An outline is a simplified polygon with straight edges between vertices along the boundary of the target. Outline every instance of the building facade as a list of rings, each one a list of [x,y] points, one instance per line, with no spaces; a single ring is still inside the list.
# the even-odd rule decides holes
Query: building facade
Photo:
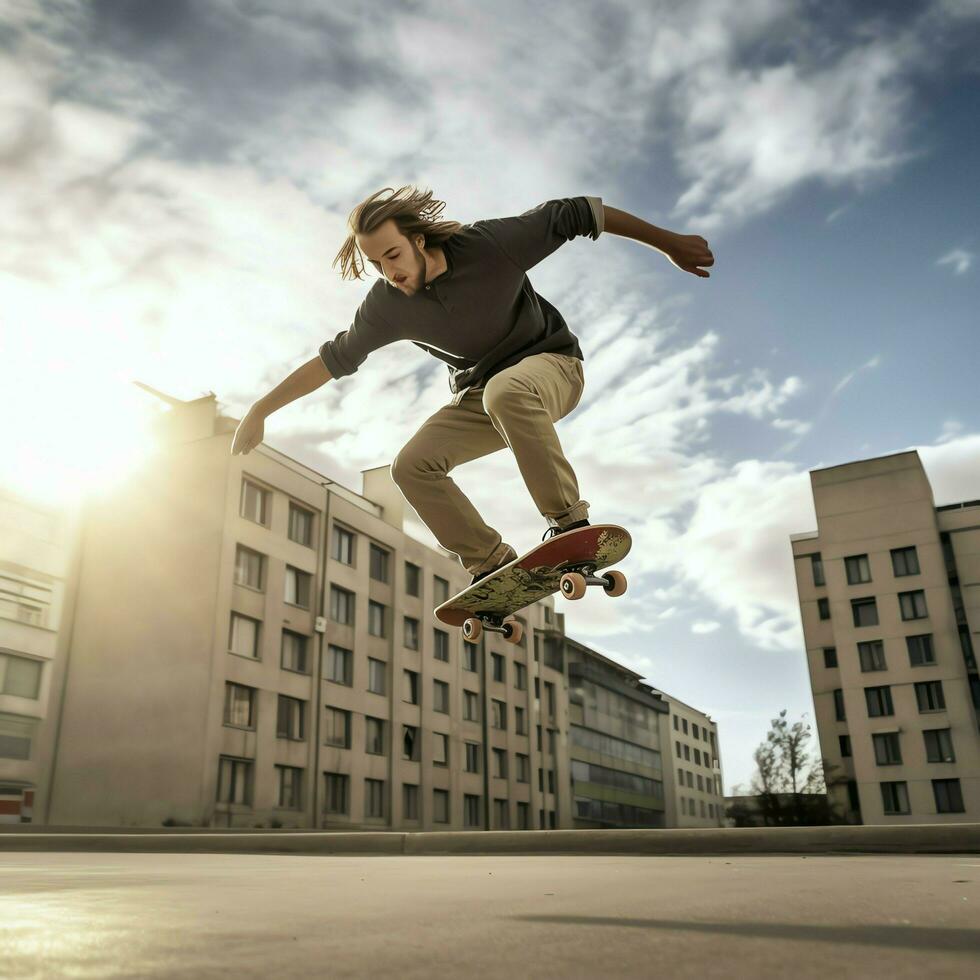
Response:
[[[818,530],[790,536],[821,751],[830,768],[826,778],[832,803],[850,822],[872,824],[956,822],[980,816],[980,740],[977,733],[980,692],[975,652],[980,624],[980,500],[937,507],[918,453],[911,451],[810,472]]]
[[[63,639],[71,611],[70,583],[78,514],[71,509],[42,505],[8,489],[0,488],[0,823],[30,822],[36,819],[36,800],[50,770],[60,692],[57,668],[63,657]]]
[[[672,775],[674,807],[671,814],[672,826],[697,828],[727,826],[725,815],[725,802],[717,725],[708,715],[664,693],[670,712],[670,728],[667,734],[667,742],[672,748],[673,764]]]
[[[53,826],[181,826],[431,830],[696,826],[697,814],[679,815],[670,753],[670,701],[629,670],[566,636],[552,596],[517,613],[525,633],[517,645],[485,630],[474,644],[436,619],[431,611],[471,579],[454,555],[405,534],[407,504],[385,466],[364,471],[360,495],[263,444],[245,457],[229,453],[237,421],[220,415],[213,395],[175,406],[161,421],[160,450],[154,461],[111,490],[87,501],[75,519],[17,539],[7,534],[2,562],[7,602],[0,610],[0,803],[7,793],[7,819]],[[7,525],[30,529],[25,512],[6,507]]]
[[[640,681],[639,675],[566,636],[564,640],[569,690],[569,751],[574,811],[572,827],[581,828],[637,828],[670,826],[664,783],[663,738],[668,707],[662,697]]]

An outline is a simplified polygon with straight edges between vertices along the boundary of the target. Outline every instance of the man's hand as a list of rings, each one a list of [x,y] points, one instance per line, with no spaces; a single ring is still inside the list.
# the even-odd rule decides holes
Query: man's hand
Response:
[[[709,273],[698,266],[712,266],[714,261],[713,255],[706,241],[703,237],[695,235],[682,235],[678,234],[673,237],[664,251],[669,261],[683,271],[689,272],[700,277],[709,278]]]
[[[264,440],[264,425],[265,415],[254,404],[241,421],[236,431],[231,450],[232,456],[241,453],[246,454]]]

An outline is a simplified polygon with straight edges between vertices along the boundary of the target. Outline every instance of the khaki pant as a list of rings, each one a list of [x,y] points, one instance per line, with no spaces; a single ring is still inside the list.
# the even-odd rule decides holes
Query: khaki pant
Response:
[[[516,458],[521,475],[540,513],[553,525],[564,526],[588,517],[589,502],[580,499],[575,475],[564,455],[553,423],[567,416],[579,403],[584,389],[583,362],[575,356],[546,353],[532,355],[492,376],[486,385],[469,389],[432,415],[396,456],[391,466],[392,479],[443,547],[456,554],[464,567],[474,576],[514,559],[518,553],[488,526],[448,474],[455,466],[509,447]]]

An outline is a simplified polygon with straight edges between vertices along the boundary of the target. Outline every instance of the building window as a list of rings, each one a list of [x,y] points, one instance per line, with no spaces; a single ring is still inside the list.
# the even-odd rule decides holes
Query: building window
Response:
[[[828,620],[831,618],[828,598],[822,597],[817,601],[819,620]]]
[[[434,659],[446,662],[449,662],[449,634],[445,631],[434,627],[433,632],[433,639],[434,647],[433,651]]]
[[[277,738],[282,738],[301,741],[305,739],[305,720],[306,706],[305,701],[279,693],[277,701]]]
[[[469,641],[464,641],[464,669],[473,672],[478,672],[478,649],[477,645]]]
[[[355,535],[351,532],[334,524],[331,542],[331,557],[339,562],[353,567],[355,550],[354,543]]]
[[[836,717],[836,721],[846,721],[845,708],[842,689],[835,689],[833,693],[834,697]]]
[[[905,621],[926,618],[928,614],[927,612],[925,596],[923,590],[918,590],[898,594],[902,620]]]
[[[235,577],[235,584],[265,592],[266,566],[265,555],[239,544],[236,550]]]
[[[910,666],[922,666],[936,663],[936,659],[931,634],[923,634],[919,635],[912,635],[905,637],[909,656]]]
[[[449,684],[434,678],[433,683],[433,711],[449,714]]]
[[[444,733],[433,732],[433,764],[435,765],[448,767],[449,762],[448,755],[448,750],[449,746],[448,739],[448,735]]]
[[[370,778],[365,778],[365,817],[370,818],[384,818],[384,781]]]
[[[270,493],[247,479],[243,479],[241,491],[240,510],[240,516],[246,519],[267,527],[269,523],[269,509]]]
[[[449,599],[449,582],[437,575],[433,575],[434,601],[434,606],[438,606]]]
[[[494,828],[503,830],[510,828],[508,800],[494,798]]]
[[[368,662],[369,671],[368,686],[369,691],[383,696],[386,692],[385,678],[386,676],[386,662],[377,659],[369,657]]]
[[[404,620],[404,628],[403,645],[407,648],[415,650],[419,650],[419,620],[405,615]]]
[[[846,575],[848,584],[858,584],[872,581],[871,580],[870,568],[867,554],[852,556],[844,558],[845,563]]]
[[[823,648],[824,663],[824,667],[828,669],[838,667],[837,652],[835,647]]]
[[[411,596],[420,597],[420,591],[421,571],[420,567],[406,560],[405,565],[405,586],[406,594]]]
[[[464,689],[463,694],[464,703],[463,704],[463,714],[464,720],[473,721],[480,721],[478,695],[474,692],[469,691]]]
[[[332,584],[330,594],[330,618],[338,624],[354,626],[354,621],[355,597],[353,593],[336,585]]]
[[[369,635],[381,638],[385,638],[387,634],[385,627],[385,605],[369,599],[369,620],[368,629]]]
[[[433,821],[436,823],[449,823],[449,794],[447,790],[437,789],[433,789]]]
[[[384,736],[384,729],[385,723],[384,719],[377,718],[365,715],[366,729],[365,752],[368,754],[385,755]]]
[[[345,774],[326,772],[326,789],[325,808],[326,812],[345,815],[349,815],[349,776]]]
[[[884,782],[880,783],[882,798],[884,815],[898,815],[910,813],[906,781]],[[852,809],[858,808],[852,802]]]
[[[914,684],[919,712],[938,711],[946,709],[944,695],[941,681],[918,682]]]
[[[255,730],[255,699],[256,689],[232,682],[226,681],[223,725],[251,730]]]
[[[526,712],[524,708],[519,706],[515,706],[515,733],[522,735],[527,735],[526,720]]]
[[[403,744],[402,759],[409,761],[420,761],[420,740],[418,735],[419,729],[415,726],[403,725]]]
[[[0,695],[6,695],[36,700],[39,698],[39,689],[41,676],[42,662],[25,657],[0,653]]]
[[[494,681],[501,682],[505,682],[505,659],[502,655],[495,653],[491,653],[492,663],[492,676]]]
[[[923,731],[927,762],[942,763],[951,763],[956,762],[953,747],[950,728],[930,730]]]
[[[894,714],[893,704],[891,699],[890,686],[868,687],[864,688],[868,713],[868,717],[890,716]]]
[[[495,767],[494,770],[494,776],[498,778],[507,778],[508,773],[507,766],[507,754],[505,749],[499,748],[493,748],[494,760]]]
[[[839,743],[839,748],[841,756],[845,758],[851,757],[850,735],[838,735]]]
[[[419,789],[418,785],[405,783],[403,786],[403,819],[417,821],[419,818],[418,801]]]
[[[959,779],[936,779],[932,781],[936,809],[936,813],[958,813],[965,812],[960,783]]]
[[[902,760],[899,736],[895,731],[886,733],[872,733],[876,764],[880,766],[885,765],[897,765],[902,764]]]
[[[351,745],[351,713],[347,710],[325,706],[324,744],[335,747],[349,749]]]
[[[312,574],[293,567],[287,564],[285,572],[284,593],[284,599],[285,603],[309,610],[310,606],[312,586]]]
[[[853,619],[853,625],[856,627],[878,625],[879,623],[875,597],[867,597],[859,599],[852,599],[851,603]]]
[[[891,554],[893,567],[893,572],[896,577],[919,574],[920,570],[917,555],[917,551],[915,546],[908,547],[891,550]]]
[[[404,687],[403,700],[409,703],[418,705],[419,701],[418,685],[419,683],[419,672],[406,669],[403,671],[404,681]]]
[[[304,674],[309,674],[310,670],[308,655],[308,637],[283,628],[281,642],[281,668]]]
[[[229,652],[241,656],[259,660],[259,645],[258,641],[260,622],[256,620],[233,612],[231,616],[231,624],[229,646]]]
[[[353,686],[352,669],[352,651],[329,644],[328,648],[327,669],[327,680],[348,686]]]
[[[506,706],[505,702],[496,699],[492,699],[492,727],[497,729],[506,730]]]
[[[216,801],[219,803],[252,806],[253,793],[254,765],[252,760],[221,756],[219,760],[219,769]]]
[[[527,754],[517,753],[516,758],[517,769],[516,782],[528,783],[530,770],[529,763],[529,757]]]
[[[821,555],[818,553],[811,555],[811,563],[814,586],[821,586],[825,585],[825,581]]]
[[[302,778],[303,772],[301,768],[277,764],[275,768],[277,773],[277,807],[287,809],[297,810],[302,809]]]
[[[464,826],[468,828],[477,828],[482,826],[482,822],[480,816],[480,804],[481,796],[473,794],[464,794]]]
[[[469,742],[464,742],[465,752],[465,771],[471,773],[480,773],[479,762],[479,751],[480,747],[479,743]]]
[[[523,664],[514,662],[515,684],[515,688],[518,690],[527,690],[527,673],[526,666]]]
[[[861,672],[883,671],[887,669],[885,658],[883,641],[878,640],[860,642],[857,644],[859,654]]]
[[[388,570],[390,553],[372,542],[370,545],[370,569],[369,574],[371,579],[385,583],[389,583],[389,575]]]
[[[313,527],[314,513],[290,501],[287,534],[290,540],[308,547],[313,547]]]

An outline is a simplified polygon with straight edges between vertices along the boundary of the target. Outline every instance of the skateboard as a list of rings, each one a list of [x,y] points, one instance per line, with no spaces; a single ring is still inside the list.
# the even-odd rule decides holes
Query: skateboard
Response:
[[[476,640],[483,630],[502,633],[507,642],[519,644],[524,630],[513,614],[543,597],[560,592],[568,599],[582,599],[588,586],[602,586],[607,595],[614,597],[626,593],[626,577],[618,569],[596,576],[596,571],[621,560],[630,552],[631,536],[625,528],[610,523],[586,526],[555,535],[444,602],[434,610],[435,616],[448,625],[461,626],[464,637],[469,640]]]

